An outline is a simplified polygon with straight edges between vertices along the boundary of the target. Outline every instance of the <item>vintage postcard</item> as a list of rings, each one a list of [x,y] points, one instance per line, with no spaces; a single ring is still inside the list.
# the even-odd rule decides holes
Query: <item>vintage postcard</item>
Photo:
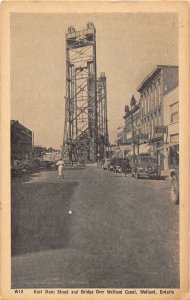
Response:
[[[129,2],[105,1],[80,1],[40,2],[4,1],[1,6],[1,214],[1,299],[147,299],[190,299],[189,250],[189,131],[189,32],[189,3],[184,1]]]

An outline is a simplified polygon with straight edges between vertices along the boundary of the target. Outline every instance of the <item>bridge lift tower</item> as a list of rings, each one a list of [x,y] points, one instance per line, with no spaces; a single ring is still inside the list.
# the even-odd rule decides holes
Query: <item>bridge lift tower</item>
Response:
[[[99,78],[97,80],[97,117],[98,137],[98,152],[99,160],[104,160],[106,157],[106,149],[109,145],[108,127],[107,110],[107,97],[106,78],[105,73],[101,73]]]
[[[92,22],[88,22],[85,29],[78,31],[72,26],[69,27],[66,36],[66,86],[65,109],[65,123],[64,130],[63,151],[64,159],[71,161],[77,161],[81,160],[88,161],[94,161],[105,156],[105,147],[108,142],[107,115],[106,77],[103,72],[97,80],[96,63],[96,30]]]
[[[96,30],[92,22],[88,22],[85,30],[76,31],[74,27],[70,26],[66,35],[66,86],[65,109],[65,121],[64,134],[63,149],[64,155],[70,160],[88,160],[95,161],[97,154],[97,90],[96,67]]]

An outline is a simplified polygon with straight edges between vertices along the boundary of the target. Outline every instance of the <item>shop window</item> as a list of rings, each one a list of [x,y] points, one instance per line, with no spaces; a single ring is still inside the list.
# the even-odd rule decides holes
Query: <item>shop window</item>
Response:
[[[173,123],[178,122],[179,120],[179,104],[180,103],[176,102],[171,105],[170,106],[170,122]]]
[[[177,112],[175,112],[171,114],[171,123],[174,123],[179,121],[179,113]]]

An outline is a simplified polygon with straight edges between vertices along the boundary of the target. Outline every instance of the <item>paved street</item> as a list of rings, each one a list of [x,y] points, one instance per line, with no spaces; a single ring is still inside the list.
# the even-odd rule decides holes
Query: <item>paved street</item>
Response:
[[[86,288],[90,287],[109,288],[160,288],[179,288],[178,217],[179,206],[171,203],[169,197],[169,181],[165,180],[135,179],[130,176],[124,177],[119,174],[103,170],[93,166],[89,166],[83,169],[77,168],[65,170],[65,179],[57,180],[57,171],[47,171],[20,178],[14,178],[12,182],[12,288],[47,288],[81,287]],[[70,209],[73,214],[67,214]]]

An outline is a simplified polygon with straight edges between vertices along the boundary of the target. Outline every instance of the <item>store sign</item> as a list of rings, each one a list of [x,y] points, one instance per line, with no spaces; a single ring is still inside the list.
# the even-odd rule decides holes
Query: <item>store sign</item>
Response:
[[[145,140],[143,139],[148,139],[148,134],[140,134],[139,137],[139,139]]]
[[[167,127],[165,126],[155,126],[155,133],[166,133],[167,131]]]

